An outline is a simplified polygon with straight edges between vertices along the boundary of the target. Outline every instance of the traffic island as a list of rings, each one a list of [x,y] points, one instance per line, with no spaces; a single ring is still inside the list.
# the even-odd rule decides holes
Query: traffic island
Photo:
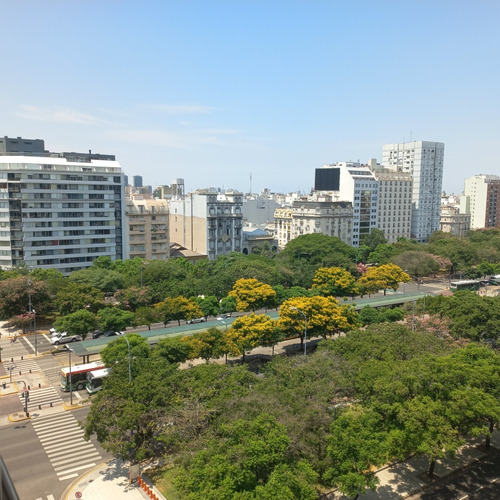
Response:
[[[27,414],[24,412],[17,412],[9,415],[9,417],[8,417],[10,422],[18,422],[31,419],[30,418],[29,413]]]

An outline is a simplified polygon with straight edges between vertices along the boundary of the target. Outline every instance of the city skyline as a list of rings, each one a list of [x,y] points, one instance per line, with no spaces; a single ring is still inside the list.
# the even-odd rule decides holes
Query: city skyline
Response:
[[[1,35],[5,47],[16,47],[4,53],[5,76],[2,80],[2,136],[44,139],[48,150],[114,154],[128,176],[143,175],[145,185],[170,184],[174,178],[185,178],[186,191],[212,186],[257,192],[269,187],[273,192],[309,191],[314,184],[314,170],[325,164],[348,161],[382,160],[382,145],[410,141],[437,141],[445,143],[443,190],[458,194],[463,191],[465,178],[478,174],[495,174],[497,161],[494,144],[499,130],[497,84],[498,68],[493,62],[500,45],[496,24],[500,8],[495,2],[363,1],[350,3],[325,1],[227,2],[64,2],[55,0],[41,4],[34,1],[3,4],[3,15],[8,20]]]

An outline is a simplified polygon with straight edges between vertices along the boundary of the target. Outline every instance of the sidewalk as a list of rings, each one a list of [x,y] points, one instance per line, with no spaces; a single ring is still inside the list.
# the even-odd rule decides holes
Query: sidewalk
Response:
[[[135,476],[132,484],[129,483],[129,466],[117,459],[113,459],[108,462],[98,466],[76,480],[66,491],[60,499],[68,500],[76,498],[83,498],[86,500],[105,500],[114,499],[143,500],[148,497],[138,484]],[[154,489],[157,498],[164,499],[155,488]]]

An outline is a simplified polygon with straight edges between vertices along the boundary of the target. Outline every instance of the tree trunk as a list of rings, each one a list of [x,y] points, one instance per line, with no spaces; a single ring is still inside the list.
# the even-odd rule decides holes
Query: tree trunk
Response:
[[[493,421],[490,421],[489,430],[489,434],[486,436],[485,449],[488,450],[490,449],[491,441],[491,436],[494,429],[494,426]]]
[[[429,465],[428,475],[431,479],[434,478],[434,473],[436,462],[436,460],[432,460]]]

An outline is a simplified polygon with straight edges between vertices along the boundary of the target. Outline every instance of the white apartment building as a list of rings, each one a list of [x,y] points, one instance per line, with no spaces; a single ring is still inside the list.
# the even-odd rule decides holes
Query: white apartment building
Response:
[[[172,198],[169,202],[170,241],[181,245],[187,249],[202,254],[207,255],[209,259],[215,259],[220,255],[225,255],[233,251],[242,252],[242,219],[243,193],[236,191],[226,191],[222,193],[214,189],[204,189],[190,193],[182,197]]]
[[[127,251],[128,249],[127,257],[132,258],[137,257],[148,260],[164,260],[168,259],[170,255],[168,201],[159,199],[143,199],[142,196],[134,196],[126,202]]]
[[[112,155],[72,153],[53,153],[45,151],[43,140],[14,139],[5,137],[0,139],[0,267],[7,268],[24,265],[29,269],[42,268],[53,268],[67,275],[73,271],[89,267],[95,259],[101,256],[109,256],[112,260],[124,258],[125,231],[124,226],[124,177],[120,165]]]
[[[342,201],[322,201],[311,199],[306,200],[298,200],[293,203],[292,210],[292,225],[291,240],[303,234],[309,234],[318,233],[339,238],[345,243],[351,245],[353,234],[353,207],[350,202]]]
[[[433,232],[440,229],[440,201],[441,197],[444,157],[444,143],[427,141],[414,141],[398,144],[387,144],[383,146],[382,165],[391,170],[411,174],[413,181],[411,231],[411,237],[420,242],[425,242]]]
[[[412,191],[412,177],[410,173],[398,172],[388,170],[377,166],[373,171],[374,175],[378,182],[378,229],[382,230],[388,243],[398,242],[398,238],[404,238],[409,239],[411,235]]]
[[[378,198],[378,182],[368,166],[355,162],[337,162],[339,163],[325,165],[321,168],[316,169],[315,184],[315,191],[320,194],[327,194],[331,196],[333,201],[349,201],[352,205],[352,239],[347,243],[355,247],[359,246],[364,235],[369,234],[372,229],[377,227]]]
[[[495,175],[485,175],[481,174],[465,179],[464,193],[460,200],[460,214],[470,214],[470,229],[478,229],[490,227],[498,227],[500,224],[500,177]]]
[[[278,249],[282,250],[286,247],[287,243],[292,239],[292,230],[293,224],[292,213],[292,209],[288,207],[283,207],[275,210],[274,215],[274,227],[275,225],[274,235],[277,241],[278,245]]]

